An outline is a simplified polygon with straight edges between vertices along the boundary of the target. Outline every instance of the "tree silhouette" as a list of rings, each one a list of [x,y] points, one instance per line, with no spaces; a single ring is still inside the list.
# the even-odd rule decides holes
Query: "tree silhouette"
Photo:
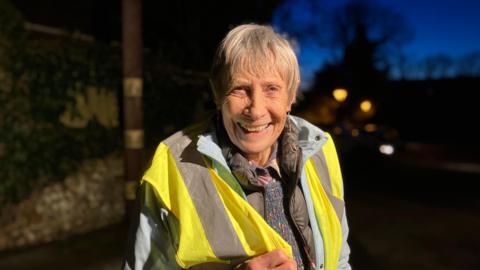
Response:
[[[442,54],[437,54],[429,56],[422,60],[422,65],[425,79],[442,78],[449,77],[452,73],[453,63],[454,63],[453,59],[449,56],[441,53]]]
[[[342,87],[347,89],[349,93],[347,102],[341,107],[344,115],[353,115],[358,108],[360,101],[367,98],[380,104],[383,98],[391,66],[404,58],[401,52],[401,46],[412,38],[412,31],[401,15],[390,9],[371,1],[358,1],[349,2],[342,6],[333,13],[331,29],[328,37],[333,54],[332,61],[324,65],[322,69],[316,74],[312,90],[318,94],[329,95],[334,88]]]
[[[480,51],[474,51],[472,52],[467,54],[461,57],[458,60],[456,64],[456,73],[458,76],[473,77],[480,77]]]
[[[373,1],[363,0],[353,0],[338,8],[333,14],[332,22],[331,45],[333,50],[342,51],[357,39],[362,36],[368,40],[373,47],[374,52],[373,56],[376,63],[381,68],[388,68],[390,55],[397,55],[401,47],[412,38],[413,33],[410,27],[402,15],[387,7],[379,4]]]
[[[410,35],[410,30],[400,15],[385,7],[366,1],[353,1],[339,8],[334,14],[333,21],[332,42],[333,50],[339,52],[340,58],[335,62],[325,65],[323,69],[317,73],[313,89],[326,90],[323,86],[332,87],[343,85],[349,88],[353,94],[352,97],[366,95],[375,96],[387,78],[393,61],[392,55],[401,56],[399,49],[403,43],[407,41]]]

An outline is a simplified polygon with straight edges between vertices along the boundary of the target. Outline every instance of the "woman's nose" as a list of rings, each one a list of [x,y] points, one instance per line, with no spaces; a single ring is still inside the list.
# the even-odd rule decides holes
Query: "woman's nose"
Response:
[[[261,91],[252,91],[252,94],[250,98],[250,102],[247,108],[247,114],[254,120],[262,118],[266,113],[267,111],[266,107],[267,103],[264,96],[263,96]]]

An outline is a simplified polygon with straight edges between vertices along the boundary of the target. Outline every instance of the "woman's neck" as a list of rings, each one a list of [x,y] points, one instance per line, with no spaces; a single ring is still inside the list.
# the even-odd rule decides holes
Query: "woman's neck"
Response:
[[[254,165],[262,167],[266,166],[269,161],[270,157],[272,153],[272,147],[269,148],[262,152],[253,154],[249,154],[245,155],[245,156],[249,162],[254,164]]]

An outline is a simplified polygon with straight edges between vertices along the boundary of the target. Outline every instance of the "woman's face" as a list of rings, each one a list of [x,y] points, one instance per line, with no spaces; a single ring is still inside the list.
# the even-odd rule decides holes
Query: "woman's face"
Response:
[[[231,88],[227,90],[227,94],[221,108],[223,118],[223,122],[229,137],[233,144],[237,146],[249,160],[253,160],[259,165],[268,160],[272,146],[276,141],[284,128],[287,115],[291,108],[291,103],[285,81],[275,71],[261,76],[257,76],[249,73],[245,73],[233,74]]]

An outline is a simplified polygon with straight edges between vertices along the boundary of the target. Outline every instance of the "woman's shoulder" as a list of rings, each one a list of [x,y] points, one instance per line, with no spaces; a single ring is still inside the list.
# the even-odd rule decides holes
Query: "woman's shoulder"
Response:
[[[161,141],[160,145],[163,144],[169,147],[169,148],[174,147],[189,145],[192,141],[196,141],[198,138],[198,136],[206,132],[209,127],[210,121],[208,120],[204,120],[193,124],[185,128],[174,133],[162,141]]]
[[[199,159],[196,145],[198,140],[199,135],[203,133],[206,128],[202,122],[190,126],[186,128],[176,132],[164,140],[159,143],[155,150],[146,170],[144,178],[147,179],[154,178],[154,176],[159,174],[158,172],[163,170],[168,167],[166,163],[170,162],[172,157],[176,162],[189,160],[190,161]]]
[[[326,141],[329,136],[330,135],[319,127],[300,117],[296,116],[289,116],[290,119],[298,130],[299,136],[299,140],[303,141],[307,141],[320,143],[322,144]]]

